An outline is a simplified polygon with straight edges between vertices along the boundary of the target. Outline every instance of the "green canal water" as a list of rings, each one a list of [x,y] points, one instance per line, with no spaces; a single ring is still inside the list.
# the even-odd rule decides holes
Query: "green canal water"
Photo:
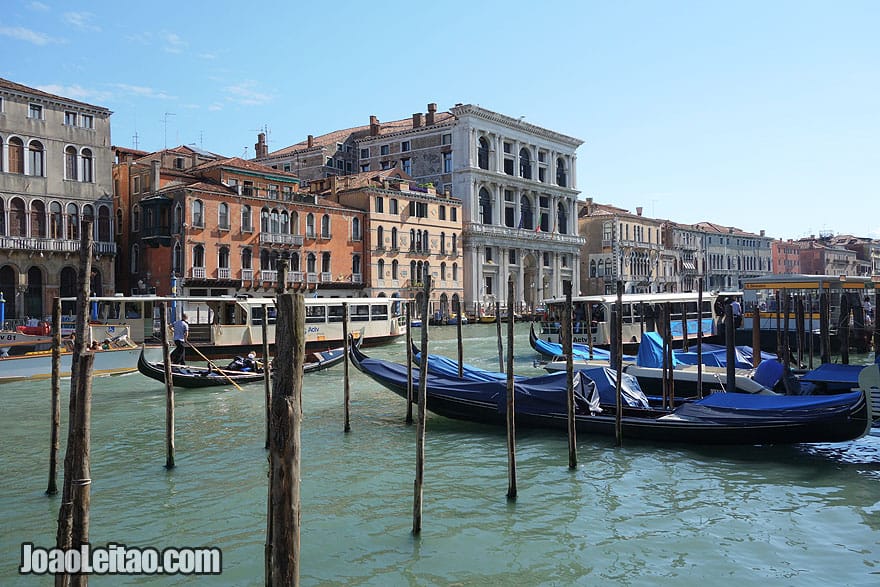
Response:
[[[569,471],[566,435],[550,431],[517,431],[518,500],[506,500],[508,479],[505,430],[428,416],[422,535],[411,535],[416,428],[404,424],[405,402],[352,369],[352,430],[343,433],[343,368],[306,376],[303,401],[301,585],[702,585],[880,585],[880,436],[868,436],[850,443],[777,447],[691,447],[627,442],[619,449],[606,437],[578,436],[579,468]],[[113,543],[143,547],[220,546],[224,572],[216,577],[146,576],[90,577],[92,585],[153,584],[262,585],[267,479],[262,385],[177,392],[177,468],[164,470],[164,385],[136,374],[95,379],[92,424],[91,538],[94,545]],[[21,542],[53,546],[60,498],[43,495],[47,484],[50,399],[48,382],[27,382],[0,387],[0,585],[49,585],[52,578],[18,576]],[[464,326],[466,361],[485,368],[497,367],[495,325]],[[538,374],[527,338],[527,325],[518,325],[517,373]],[[456,356],[454,327],[432,328],[430,352]],[[406,361],[403,342],[366,350],[374,356]],[[62,438],[66,439],[67,389],[64,385]]]

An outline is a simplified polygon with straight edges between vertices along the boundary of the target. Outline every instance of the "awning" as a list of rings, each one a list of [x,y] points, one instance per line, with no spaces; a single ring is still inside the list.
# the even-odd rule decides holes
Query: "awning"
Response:
[[[682,265],[685,270],[689,270],[693,271],[695,270],[695,266],[693,262],[688,261],[684,261],[683,260]]]

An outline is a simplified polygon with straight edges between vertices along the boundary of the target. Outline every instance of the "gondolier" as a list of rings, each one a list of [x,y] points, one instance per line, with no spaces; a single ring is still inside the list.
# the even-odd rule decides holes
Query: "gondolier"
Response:
[[[181,319],[173,323],[173,336],[175,347],[170,357],[172,364],[185,365],[185,353],[189,332],[188,317],[186,313],[183,313]]]

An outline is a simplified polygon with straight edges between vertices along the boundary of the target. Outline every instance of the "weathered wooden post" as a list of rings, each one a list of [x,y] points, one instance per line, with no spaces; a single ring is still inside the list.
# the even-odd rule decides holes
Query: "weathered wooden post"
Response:
[[[666,301],[659,309],[659,315],[662,317],[660,323],[664,328],[659,329],[662,336],[661,357],[662,402],[664,408],[669,408],[670,388],[670,380],[669,371],[671,366],[668,360],[670,341],[671,322],[670,307],[670,303]]]
[[[503,352],[502,333],[500,307],[500,302],[496,300],[494,304],[497,340],[499,368],[499,372],[504,372],[504,363]]]
[[[752,321],[752,367],[757,368],[761,361],[761,335],[760,330],[761,312],[760,308],[756,305],[753,310]]]
[[[824,292],[819,295],[820,317],[820,345],[821,363],[826,364],[831,362],[830,339],[830,320],[829,295]]]
[[[796,328],[797,360],[798,368],[801,368],[803,364],[804,354],[805,332],[805,310],[803,300],[801,294],[796,295],[796,306],[795,310]]]
[[[60,429],[61,407],[60,397],[61,349],[61,305],[60,298],[56,297],[53,299],[52,342],[52,364],[51,397],[52,422],[51,427],[50,442],[49,477],[46,495],[57,495],[57,459],[60,446]]]
[[[277,295],[275,379],[273,384],[270,457],[270,514],[267,529],[271,538],[266,547],[267,567],[271,572],[266,582],[276,586],[299,585],[301,507],[300,499],[301,465],[302,382],[305,347],[305,307],[303,295],[286,293]]]
[[[702,350],[703,334],[703,324],[702,320],[703,312],[703,277],[698,278],[698,315],[697,338],[697,391],[699,399],[703,397],[703,354]]]
[[[674,365],[673,357],[672,330],[672,304],[667,301],[666,308],[667,318],[666,323],[669,327],[667,328],[668,342],[666,346],[666,354],[664,358],[664,362],[667,366],[668,390],[668,405],[670,410],[674,409],[675,394]]]
[[[586,302],[586,316],[588,328],[587,331],[588,335],[588,339],[589,359],[592,360],[594,359],[594,344],[592,330],[592,305],[590,302]]]
[[[640,327],[640,342],[644,338],[645,328],[645,313],[644,315],[645,306],[644,302],[639,302]]]
[[[421,356],[419,376],[417,438],[416,443],[416,475],[414,483],[413,522],[413,534],[419,535],[422,527],[422,514],[426,424],[428,335],[427,321],[431,283],[431,276],[427,272],[424,276],[424,292],[421,307],[421,311],[423,318],[421,333]]]
[[[784,362],[783,355],[781,328],[781,317],[780,313],[781,307],[780,293],[778,289],[775,292],[775,313],[776,347],[776,353],[779,361]]]
[[[94,353],[85,351],[87,346],[91,267],[92,263],[92,221],[86,218],[81,224],[81,233],[78,279],[76,338],[72,357],[68,439],[64,465],[64,477],[56,540],[56,547],[62,549],[79,548],[89,542],[90,476],[90,429],[92,378]],[[60,574],[55,577],[55,585],[88,585],[88,575],[76,575]]]
[[[261,321],[262,343],[264,362],[264,375],[263,380],[264,386],[265,424],[265,448],[269,450],[271,442],[271,408],[272,404],[271,395],[271,382],[269,354],[268,350],[269,346],[268,341],[268,308],[267,304],[261,304]],[[277,312],[276,314],[276,338],[277,336]]]
[[[872,282],[874,286],[874,307],[873,311],[874,339],[875,362],[876,362],[876,358],[880,352],[880,306],[877,305],[880,304],[880,281],[876,281],[872,276]]]
[[[842,292],[840,298],[840,303],[838,323],[838,341],[840,352],[841,364],[849,364],[850,330],[850,320],[851,308],[849,299],[846,293]]]
[[[614,324],[615,340],[613,344],[615,348],[615,356],[614,367],[616,371],[616,403],[615,428],[616,446],[622,446],[622,414],[623,410],[622,393],[621,384],[622,386],[622,304],[623,284],[619,279],[616,283],[616,288],[617,298],[615,311],[616,317]]]
[[[574,378],[573,369],[573,351],[572,314],[572,282],[567,280],[562,283],[565,296],[564,333],[564,346],[563,351],[566,357],[566,377],[568,428],[569,468],[573,469],[577,468],[576,431],[575,410],[573,382]]]
[[[687,307],[688,302],[681,302],[682,315],[681,319],[682,325],[682,352],[688,352],[689,348],[689,337],[687,315],[688,312]]]
[[[166,302],[160,302],[160,323],[166,391],[166,469],[170,469],[175,467],[175,445],[174,432],[175,428],[174,413],[174,390],[173,377],[168,336],[167,311]]]
[[[458,372],[459,378],[463,378],[463,353],[462,330],[462,324],[464,317],[462,305],[459,298],[456,302],[456,309],[458,316],[456,328],[457,330],[457,342]]]
[[[514,297],[514,284],[512,275],[508,275],[507,298],[508,302],[507,321],[507,412],[506,416],[507,432],[508,462],[509,482],[507,496],[508,500],[515,500],[517,496],[517,487],[515,439],[515,388],[513,367],[514,357],[514,330],[515,322],[512,304]]]
[[[407,323],[406,330],[407,360],[407,402],[405,423],[412,424],[413,420],[413,412],[412,408],[414,399],[413,388],[413,379],[412,375],[413,367],[412,334],[411,330],[413,301],[409,299],[406,303],[406,319]]]
[[[790,327],[791,297],[786,291],[783,298],[783,312],[784,316],[783,323],[783,335],[782,339],[783,343],[783,352],[780,357],[787,369],[790,364]]]
[[[727,392],[733,392],[736,390],[735,367],[735,326],[732,305],[726,303],[724,311],[724,320],[726,324],[725,333],[726,357]]]
[[[350,422],[350,389],[348,352],[349,354],[349,330],[348,326],[349,316],[349,308],[348,303],[343,303],[343,320],[342,324],[343,332],[344,368],[344,432],[348,433],[351,429]]]
[[[809,312],[808,326],[809,330],[808,348],[809,354],[808,363],[808,367],[811,371],[813,368],[813,361],[815,337],[813,321],[814,307],[812,294],[810,292],[807,296]]]

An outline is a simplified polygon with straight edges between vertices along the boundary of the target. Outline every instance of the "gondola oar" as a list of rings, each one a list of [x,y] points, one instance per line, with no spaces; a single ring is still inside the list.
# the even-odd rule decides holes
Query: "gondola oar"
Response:
[[[238,391],[243,391],[241,387],[233,380],[221,369],[214,363],[203,354],[198,348],[193,345],[188,345],[193,349],[216,371],[223,375]]]

